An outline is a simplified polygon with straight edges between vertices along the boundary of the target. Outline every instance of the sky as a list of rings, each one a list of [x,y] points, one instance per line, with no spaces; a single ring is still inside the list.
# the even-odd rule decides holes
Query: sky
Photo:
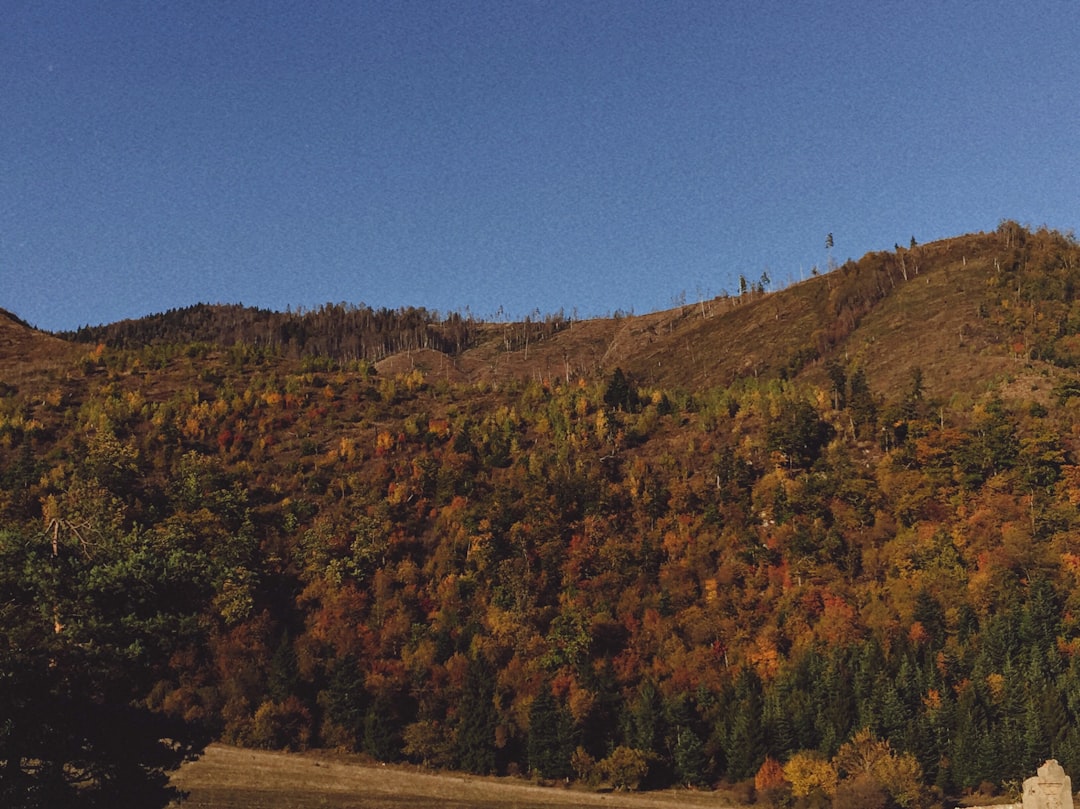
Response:
[[[558,313],[586,317],[649,312],[738,290],[740,276],[779,288],[827,267],[829,233],[836,263],[868,252],[995,228],[1004,218],[1070,232],[1080,224],[1080,8],[1076,0],[858,1],[465,0],[153,2],[146,0],[6,0],[0,32],[0,305],[43,330],[69,330],[206,302],[294,310],[341,302],[391,308],[411,306],[499,319]]]

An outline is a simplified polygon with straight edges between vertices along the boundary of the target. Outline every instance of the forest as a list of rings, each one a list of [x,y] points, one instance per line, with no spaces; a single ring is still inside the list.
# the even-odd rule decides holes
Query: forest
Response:
[[[315,315],[266,316],[277,339],[251,339],[237,326],[251,310],[200,307],[188,312],[218,324],[185,332],[177,316],[53,337],[10,319],[5,328],[40,352],[9,353],[0,382],[0,803],[6,806],[165,805],[167,770],[211,740],[267,749],[341,748],[385,761],[632,789],[727,786],[746,801],[798,807],[933,807],[972,793],[1008,794],[1047,757],[1080,774],[1080,253],[1074,237],[1004,222],[997,232],[862,258],[796,287],[685,314],[704,351],[738,349],[723,325],[756,312],[781,330],[784,295],[821,294],[826,322],[794,349],[777,337],[778,354],[716,384],[662,384],[632,362],[587,373],[456,380],[415,367],[395,374],[376,369],[375,360],[408,344],[454,354],[475,345],[484,328],[461,319],[330,306]],[[934,282],[963,292],[965,370],[919,364],[955,347],[929,326],[892,344],[873,318]],[[570,339],[570,323],[549,318],[543,339]],[[528,349],[502,340],[504,354]]]

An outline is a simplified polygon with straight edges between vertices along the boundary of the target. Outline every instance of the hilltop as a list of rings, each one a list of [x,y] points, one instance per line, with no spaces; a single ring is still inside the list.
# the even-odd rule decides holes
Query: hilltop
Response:
[[[422,309],[382,310],[339,304],[308,311],[279,313],[233,305],[203,305],[58,335],[72,341],[128,348],[174,343],[247,344],[270,347],[284,357],[325,356],[344,362],[362,358],[389,375],[417,370],[458,383],[519,379],[598,378],[620,367],[643,385],[690,390],[729,386],[741,378],[783,378],[823,383],[828,361],[862,368],[880,395],[895,396],[908,385],[915,367],[920,368],[925,391],[931,395],[980,392],[988,381],[1030,372],[1046,358],[1030,350],[1042,337],[1038,323],[1023,328],[1007,313],[1010,297],[1024,305],[1043,270],[1039,263],[1074,248],[1066,237],[1046,231],[1030,233],[1010,222],[992,234],[980,233],[869,255],[781,290],[769,292],[754,284],[745,295],[717,297],[650,314],[574,320],[560,314],[526,322],[498,323],[480,321],[457,314],[442,316]]]

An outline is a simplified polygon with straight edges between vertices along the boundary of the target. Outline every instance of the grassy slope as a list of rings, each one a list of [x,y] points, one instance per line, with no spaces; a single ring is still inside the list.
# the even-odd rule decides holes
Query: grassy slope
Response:
[[[554,807],[606,807],[610,809],[670,809],[687,806],[723,807],[732,804],[722,793],[675,790],[639,794],[585,791],[560,787],[543,787],[520,779],[423,772],[415,768],[379,766],[363,762],[359,757],[328,754],[294,754],[243,749],[212,744],[199,760],[187,764],[173,775],[172,783],[190,795],[181,805],[186,809],[209,807],[216,809],[305,809],[317,807],[360,809],[378,809],[434,806],[467,809],[550,809]]]

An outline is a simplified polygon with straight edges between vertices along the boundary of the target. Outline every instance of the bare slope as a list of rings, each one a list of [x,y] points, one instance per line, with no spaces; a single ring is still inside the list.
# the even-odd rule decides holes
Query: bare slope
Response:
[[[1059,371],[1013,354],[1010,334],[985,314],[996,305],[992,288],[1011,249],[998,233],[971,235],[887,253],[874,253],[822,275],[772,293],[757,291],[743,296],[718,298],[648,315],[583,321],[525,349],[505,350],[505,343],[489,338],[465,353],[455,365],[472,378],[540,377],[609,374],[619,366],[641,384],[691,389],[728,385],[744,377],[801,379],[828,386],[825,363],[832,359],[845,368],[862,367],[875,393],[888,397],[899,396],[909,388],[915,368],[921,369],[925,393],[935,398],[978,394],[992,381],[1022,374],[1042,379]]]
[[[0,309],[0,383],[18,388],[29,383],[40,384],[43,377],[61,376],[79,355],[86,354],[86,346],[78,346],[33,328],[10,312]]]

